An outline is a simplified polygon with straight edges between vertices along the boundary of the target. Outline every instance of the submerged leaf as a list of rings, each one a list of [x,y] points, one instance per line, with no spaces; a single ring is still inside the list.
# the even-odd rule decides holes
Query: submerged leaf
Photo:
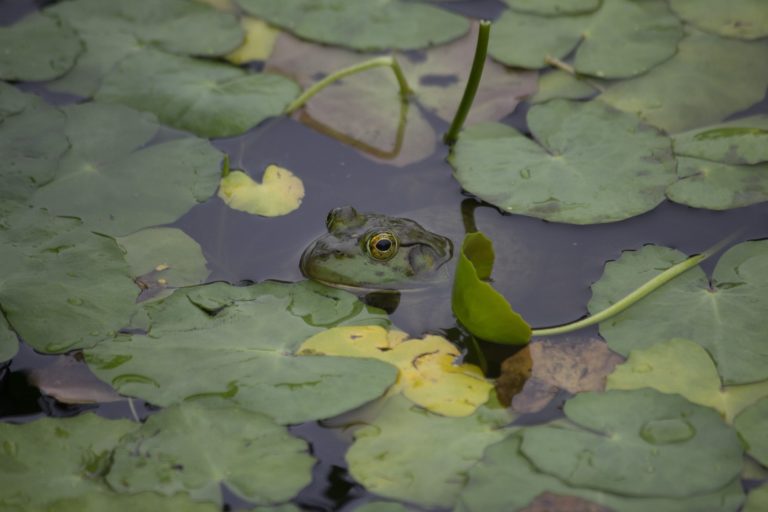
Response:
[[[725,385],[744,384],[768,379],[768,353],[764,333],[768,332],[768,316],[764,315],[768,307],[768,240],[745,242],[734,246],[721,257],[710,280],[700,268],[694,268],[679,276],[620,314],[600,324],[600,333],[612,349],[624,355],[635,349],[644,349],[662,340],[681,338],[692,340],[707,350],[714,360]],[[646,246],[639,250],[624,252],[618,260],[607,264],[603,276],[592,286],[593,296],[588,307],[591,312],[600,311],[661,272],[684,259],[686,255],[671,249],[654,246]]]
[[[468,21],[461,17],[427,4],[397,0],[356,0],[352,1],[338,0],[283,0],[276,2],[269,0],[237,0],[238,4],[247,12],[294,33],[299,37],[321,43],[342,46],[361,51],[421,48],[450,41],[465,33],[468,28]]]
[[[300,179],[288,170],[276,165],[269,165],[264,172],[261,183],[256,182],[246,173],[236,170],[230,172],[221,179],[218,195],[230,208],[248,213],[270,217],[286,215],[299,208],[305,193],[303,183]]]
[[[54,398],[59,402],[69,404],[105,403],[125,400],[125,398],[116,393],[111,387],[94,377],[90,371],[84,363],[71,356],[60,356],[51,365],[41,368],[34,368],[27,373],[28,381],[39,389],[43,393]]]
[[[457,348],[446,339],[440,336],[428,335],[420,339],[407,339],[407,334],[400,331],[389,331],[379,326],[335,327],[315,335],[304,342],[297,353],[313,355],[318,354],[355,357],[368,357],[390,363],[399,369],[397,384],[390,390],[389,395],[399,392],[418,405],[438,414],[449,416],[467,416],[474,413],[478,407],[486,402],[492,386],[485,378],[481,370],[474,365],[453,363],[461,355]]]
[[[724,415],[727,422],[732,422],[735,415],[745,407],[762,397],[768,396],[768,380],[757,383],[722,388],[721,380],[714,363],[706,350],[694,342],[683,339],[673,339],[642,349],[632,350],[626,362],[618,366],[607,380],[607,389],[639,389],[645,387],[653,388],[665,393],[677,393],[692,402],[714,408]]]
[[[768,430],[768,398],[763,398],[758,402],[746,409],[737,416],[734,422],[735,427],[747,445],[747,452],[764,466],[768,467],[768,440],[765,435]]]
[[[493,265],[494,257],[492,242],[481,233],[470,233],[465,237],[457,265],[452,294],[452,309],[456,317],[472,334],[489,341],[508,344],[526,344],[530,338],[531,329],[518,313],[513,310],[508,301],[487,282],[490,276]]]
[[[671,8],[684,20],[697,26],[702,29],[725,36],[746,39],[756,39],[768,36],[768,10],[763,0],[733,0],[724,3],[718,0],[670,0]]]
[[[664,191],[675,179],[670,140],[656,129],[643,124],[635,115],[619,112],[597,101],[583,103],[560,100],[554,100],[531,107],[528,113],[528,124],[536,141],[529,139],[513,128],[499,124],[476,125],[463,131],[449,158],[456,178],[467,191],[509,212],[537,217],[552,221],[580,224],[605,223],[624,219],[649,211],[665,199]]]

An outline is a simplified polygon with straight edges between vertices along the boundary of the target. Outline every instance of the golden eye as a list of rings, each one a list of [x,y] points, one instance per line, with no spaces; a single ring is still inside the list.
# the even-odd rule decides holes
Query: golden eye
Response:
[[[387,231],[383,231],[371,235],[368,239],[367,244],[367,249],[370,256],[374,259],[381,261],[386,261],[394,257],[398,250],[398,242],[396,236],[391,232]]]

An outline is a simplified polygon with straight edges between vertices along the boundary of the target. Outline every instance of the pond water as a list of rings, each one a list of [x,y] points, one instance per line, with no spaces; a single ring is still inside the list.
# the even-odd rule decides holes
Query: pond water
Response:
[[[211,139],[214,146],[229,155],[231,168],[243,169],[256,177],[271,163],[291,170],[303,179],[306,195],[299,209],[283,217],[262,217],[230,209],[216,196],[190,209],[171,225],[181,229],[201,245],[210,273],[207,282],[221,281],[236,284],[269,280],[292,282],[304,279],[297,264],[304,248],[325,231],[325,216],[332,208],[350,204],[358,210],[412,218],[428,228],[451,236],[458,251],[469,214],[478,229],[494,241],[496,254],[493,285],[532,326],[543,327],[566,323],[586,316],[591,284],[602,276],[605,263],[619,258],[623,250],[636,250],[653,243],[694,255],[731,236],[728,245],[768,238],[768,202],[724,211],[710,211],[665,201],[649,212],[619,222],[578,226],[505,213],[463,191],[446,160],[450,149],[439,143],[435,152],[419,162],[398,168],[363,156],[359,151],[286,115],[267,120],[240,136]],[[307,510],[350,510],[375,498],[348,474],[344,456],[349,444],[348,435],[321,423],[311,422],[289,427],[291,433],[308,441],[316,462],[311,483],[292,502]],[[18,353],[3,372],[0,384],[0,419],[20,424],[43,416],[64,417],[91,411],[110,419],[133,417],[126,402],[96,405],[66,405],[42,394],[25,379],[28,371],[49,366],[58,356],[40,354],[22,342]],[[430,333],[443,334],[465,350],[466,335],[458,329],[450,308],[449,285],[411,294],[403,293],[398,306],[390,316],[393,323],[415,336]],[[494,18],[504,9],[503,3],[490,0],[442,2],[444,8],[467,15]],[[48,2],[9,0],[0,3],[0,24],[9,24]],[[497,377],[502,361],[521,348],[479,342],[491,377]],[[541,423],[562,417],[562,405],[571,395],[561,391],[544,411],[518,418],[517,424]],[[18,83],[20,89],[42,95],[49,102],[63,106],[77,98],[48,91],[37,83]],[[524,103],[502,121],[529,134],[525,118],[530,106]],[[250,505],[223,486],[225,508],[231,510]],[[768,112],[768,97],[746,110],[733,113],[730,118]],[[134,406],[141,419],[153,414],[158,408],[136,399]],[[447,129],[447,123],[431,113],[424,114],[439,135]],[[598,336],[597,326],[576,333],[586,341]],[[176,131],[165,127],[156,140],[176,137]],[[701,265],[709,274],[718,262],[716,256]],[[477,362],[477,354],[469,352],[466,359]]]

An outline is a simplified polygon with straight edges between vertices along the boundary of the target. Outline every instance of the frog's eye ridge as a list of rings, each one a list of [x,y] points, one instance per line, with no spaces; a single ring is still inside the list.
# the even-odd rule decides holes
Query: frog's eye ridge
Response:
[[[380,261],[386,261],[394,257],[398,250],[398,242],[396,237],[391,231],[380,231],[369,236],[366,245],[368,253],[373,259]]]

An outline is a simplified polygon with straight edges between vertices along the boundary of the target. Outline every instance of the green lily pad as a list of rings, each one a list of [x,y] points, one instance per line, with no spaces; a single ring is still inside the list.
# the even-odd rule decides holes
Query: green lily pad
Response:
[[[486,447],[504,438],[511,431],[499,428],[511,419],[505,410],[481,407],[474,415],[458,418],[443,417],[414,406],[410,401],[399,395],[389,398],[378,413],[377,417],[355,432],[355,441],[345,455],[351,475],[369,491],[385,497],[413,502],[426,507],[449,507],[454,504],[463,484],[463,474],[480,459]]]
[[[18,22],[8,27],[0,27],[0,48],[4,48],[0,55],[0,80],[38,81],[51,80],[64,74],[73,66],[78,56],[82,51],[82,43],[73,29],[67,24],[59,20],[37,13],[32,13]]]
[[[18,350],[18,340],[15,332],[11,330],[4,315],[0,311],[0,364],[13,358]]]
[[[134,311],[134,303],[138,290],[131,277],[121,250],[112,238],[91,233],[77,219],[53,217],[43,212],[29,209],[20,209],[0,222],[0,260],[3,264],[0,274],[0,305],[9,323],[24,341],[40,352],[59,352],[91,346],[103,339],[109,337],[126,324]]]
[[[714,493],[678,499],[672,498],[655,498],[623,496],[569,485],[556,477],[540,472],[519,452],[520,436],[511,436],[486,448],[483,459],[469,471],[467,483],[462,492],[456,512],[481,512],[491,510],[522,510],[538,496],[546,493],[564,496],[575,496],[606,507],[611,510],[626,512],[686,512],[690,511],[735,512],[745,498],[740,482],[736,480]],[[596,510],[592,508],[568,508],[567,510]]]
[[[667,196],[672,201],[694,207],[715,210],[724,210],[746,206],[768,200],[768,163],[749,165],[733,165],[694,158],[678,157],[678,175],[680,179],[667,189]]]
[[[617,316],[600,324],[600,333],[614,351],[627,356],[632,349],[644,349],[661,340],[683,338],[695,341],[710,353],[725,384],[744,384],[768,379],[768,351],[763,333],[768,332],[768,317],[764,314],[768,307],[768,241],[752,241],[735,245],[721,257],[710,280],[700,268],[695,268],[676,278]],[[592,313],[603,309],[669,267],[685,259],[685,255],[678,251],[658,246],[646,246],[639,250],[624,252],[618,260],[607,264],[603,276],[592,286],[593,296],[588,307]]]
[[[178,54],[206,56],[217,56],[224,55],[238,47],[243,39],[243,32],[236,17],[232,14],[220,12],[200,2],[185,0],[112,0],[105,2],[98,0],[74,0],[56,4],[46,9],[46,13],[63,19],[76,29],[85,44],[86,50],[70,73],[50,85],[51,89],[87,96],[94,94],[102,78],[117,62],[147,46]]]
[[[537,14],[547,16],[570,14],[583,14],[595,11],[601,4],[601,0],[504,0],[506,4],[516,11]]]
[[[663,200],[666,187],[675,180],[670,140],[657,130],[643,124],[636,116],[620,112],[594,101],[583,103],[554,100],[533,106],[528,113],[528,124],[536,141],[528,139],[513,128],[499,124],[474,125],[463,131],[449,158],[456,178],[464,189],[506,211],[560,222],[588,224],[618,221],[651,210]]]
[[[536,69],[547,66],[547,57],[563,58],[577,47],[573,66],[578,73],[607,78],[625,78],[642,74],[675,54],[678,42],[683,34],[681,22],[670,10],[666,2],[659,0],[612,0],[604,2],[594,14],[550,17],[507,10],[494,25],[494,33],[490,43],[489,52],[495,59],[508,65]]]
[[[304,340],[332,325],[345,324],[386,323],[386,318],[376,312],[372,314],[351,294],[309,282],[295,284],[262,283],[248,287],[233,287],[222,283],[176,290],[169,298],[145,305],[145,312],[149,322],[147,335],[118,336],[85,352],[86,360],[95,374],[125,395],[139,397],[162,407],[192,399],[213,396],[226,398],[246,409],[267,413],[281,423],[296,423],[334,416],[381,396],[395,380],[397,371],[392,365],[373,360],[322,356],[297,356],[292,353]]]
[[[177,228],[150,228],[117,239],[118,244],[125,250],[127,263],[135,280],[155,298],[169,294],[172,288],[200,284],[206,279],[209,273],[205,257],[199,244],[185,233]]]
[[[699,128],[678,134],[673,137],[675,155],[692,157],[730,164],[754,164],[768,161],[768,115],[755,115],[720,124]]]
[[[531,328],[518,313],[513,310],[508,301],[487,282],[490,277],[495,257],[491,240],[481,233],[469,233],[464,239],[454,279],[452,295],[452,309],[457,319],[473,334],[485,340],[507,344],[526,344],[531,337]]]
[[[719,37],[688,28],[688,35],[680,41],[677,54],[666,62],[638,78],[611,86],[599,98],[617,108],[638,114],[648,122],[671,133],[682,131],[721,121],[724,117],[744,109],[763,99],[768,81],[768,41],[747,42]]]
[[[669,394],[677,393],[692,402],[714,408],[723,415],[728,423],[744,408],[762,397],[768,396],[768,380],[752,384],[722,387],[721,380],[714,363],[707,351],[696,343],[683,339],[673,339],[652,345],[644,349],[633,349],[625,363],[618,366],[612,374],[607,377],[606,389],[637,389],[648,387]]]
[[[43,507],[32,509],[32,512],[102,512],[106,510],[113,512],[158,511],[207,512],[219,512],[221,507],[212,503],[203,503],[195,502],[186,495],[181,493],[173,496],[164,496],[152,491],[129,495],[112,493],[108,494],[88,494],[80,497],[58,500]]]
[[[0,432],[2,460],[0,474],[3,484],[0,488],[0,508],[12,510],[25,510],[63,499],[111,492],[102,480],[109,468],[112,450],[122,436],[138,427],[136,423],[125,420],[109,420],[87,413],[71,418],[45,418],[23,424],[0,423]]]
[[[32,94],[24,93],[12,85],[5,82],[0,82],[0,122],[12,115],[20,113],[29,106],[34,105],[38,105],[44,102],[40,98]]]
[[[33,203],[57,214],[79,217],[94,230],[111,234],[126,234],[145,227],[174,221],[193,206],[213,195],[218,184],[222,154],[207,141],[191,137],[177,139],[145,147],[146,143],[152,138],[159,128],[151,115],[143,114],[121,106],[89,103],[64,108],[67,117],[66,132],[71,148],[61,161],[54,178],[35,192]]]
[[[526,429],[523,433],[522,452],[538,470],[557,477],[571,485],[633,496],[682,498],[697,494],[712,493],[724,487],[739,475],[742,463],[742,449],[736,433],[723,423],[717,412],[709,408],[693,404],[679,396],[663,394],[651,389],[627,391],[588,392],[578,395],[567,402],[563,411],[569,419],[586,430],[545,426]]]
[[[186,491],[200,500],[221,502],[221,484],[240,497],[249,501],[263,504],[287,501],[311,481],[311,470],[315,461],[309,454],[306,442],[291,436],[288,432],[265,415],[245,410],[227,403],[210,402],[205,404],[189,403],[169,408],[151,416],[141,428],[123,437],[115,450],[107,481],[116,491],[131,494],[141,491],[153,491],[168,495]]]
[[[554,98],[569,99],[583,99],[591,97],[597,93],[597,89],[587,81],[560,70],[555,70],[542,75],[539,79],[538,92],[529,99],[530,103],[542,103]]]
[[[746,409],[737,416],[734,422],[734,426],[747,444],[747,452],[764,466],[768,467],[768,440],[765,434],[768,430],[768,398],[765,398]]]
[[[163,123],[207,137],[224,137],[238,135],[245,132],[267,118],[281,114],[290,101],[298,95],[298,86],[292,81],[282,77],[266,73],[249,73],[239,68],[220,63],[146,50],[125,58],[108,73],[96,95],[97,100],[114,103],[121,103],[140,110],[153,112]]]
[[[279,2],[268,0],[237,0],[238,4],[247,12],[289,31],[302,38],[321,43],[342,46],[361,51],[421,48],[450,41],[464,34],[470,28],[467,19],[427,4],[397,0],[356,0],[352,2],[344,0],[283,0]]]
[[[763,0],[733,0],[726,3],[715,0],[670,0],[671,7],[680,17],[704,30],[728,37],[734,37],[744,39],[756,39],[768,36],[768,10]]]
[[[768,484],[763,484],[763,485],[753,490],[748,494],[746,503],[744,505],[742,512],[760,512],[768,509]]]

